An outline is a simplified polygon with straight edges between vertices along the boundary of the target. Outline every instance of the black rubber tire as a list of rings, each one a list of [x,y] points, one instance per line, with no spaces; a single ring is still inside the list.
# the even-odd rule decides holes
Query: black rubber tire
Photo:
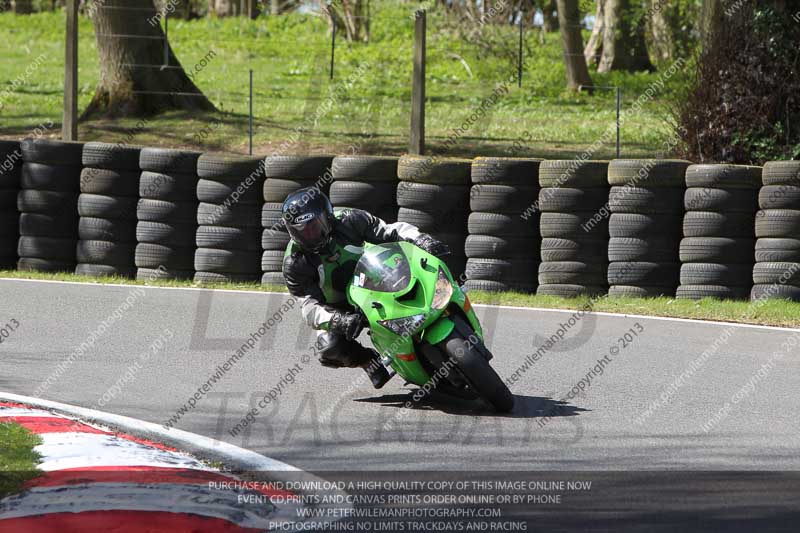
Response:
[[[139,199],[136,211],[138,221],[162,222],[191,224],[197,220],[197,202],[175,202],[162,200],[146,199]]]
[[[144,171],[169,174],[174,173],[197,174],[197,163],[201,153],[197,152],[170,149],[145,147],[141,150],[139,158],[139,167]]]
[[[449,233],[435,232],[430,235],[440,241],[449,247],[452,256],[466,260],[465,249],[465,243],[468,236],[461,233]]]
[[[148,171],[143,171],[140,176],[139,187],[139,194],[140,198],[144,198],[174,201],[188,202],[197,200],[197,184],[199,180],[197,176],[193,174],[185,174],[173,173],[167,174]]]
[[[674,297],[677,286],[641,286],[619,285],[613,285],[609,287],[608,296],[616,298],[624,297],[625,298],[652,298],[664,296],[670,297]]]
[[[462,286],[463,290],[470,291],[475,290],[489,292],[516,292],[529,294],[535,292],[537,285],[535,282],[527,283],[509,283],[486,280],[466,280]]]
[[[67,214],[75,211],[78,195],[73,193],[33,190],[20,190],[17,196],[17,210],[21,213],[29,213],[52,214],[59,215],[62,213]],[[2,198],[0,198],[0,205],[2,205]],[[0,191],[1,196],[4,191]]]
[[[767,284],[756,284],[752,286],[751,295],[751,301],[761,301],[769,299],[783,299],[795,302],[800,302],[800,287],[796,286]]]
[[[597,263],[606,263],[608,243],[606,240],[588,239],[578,239],[546,238],[541,240],[541,260],[546,262],[557,261],[573,261]]]
[[[512,216],[493,213],[471,213],[468,218],[468,230],[469,234],[482,235],[489,235],[501,237],[538,237],[538,231],[539,217],[530,217],[526,220],[521,216]]]
[[[594,238],[603,239],[607,238],[608,232],[608,219],[602,218],[597,220],[595,212],[574,212],[572,213],[542,213],[539,223],[540,233],[543,238]]]
[[[681,240],[679,251],[680,263],[754,263],[754,255],[755,239],[712,237],[688,237]]]
[[[686,169],[691,165],[690,161],[662,159],[616,159],[611,162],[608,169],[608,183],[615,186],[634,185],[638,187],[670,188],[679,187],[684,187]]]
[[[762,168],[757,166],[751,166],[727,164],[695,164],[687,167],[685,178],[686,187],[704,187],[730,189],[759,189],[761,185]]]
[[[265,203],[262,205],[261,218],[261,227],[266,228],[280,229],[284,228],[282,220],[282,203]]]
[[[136,222],[129,220],[118,220],[90,217],[81,217],[78,222],[78,237],[82,240],[95,241],[109,241],[121,243],[133,243],[137,242],[136,235]]]
[[[500,259],[509,258],[514,259],[518,258],[533,259],[538,260],[539,256],[539,240],[532,236],[527,238],[501,237],[482,235],[468,235],[464,244],[464,253],[467,258],[493,258]]]
[[[659,237],[645,238],[647,239],[631,238],[610,238],[608,244],[608,262],[622,261],[625,262],[631,261],[662,262],[678,262],[678,252],[679,240],[675,239]]]
[[[415,226],[421,231],[427,233],[456,233],[464,230],[464,223],[468,215],[466,211],[456,210],[458,211],[440,210],[434,213],[405,208],[399,208],[397,220],[401,222],[406,222]]]
[[[666,263],[637,261],[635,262],[613,262],[608,265],[607,281],[609,285],[642,286],[651,286],[660,285],[667,286],[677,284],[679,277],[680,265],[677,263]]]
[[[204,153],[197,159],[197,174],[200,178],[218,180],[229,180],[238,181],[249,178],[259,182],[263,181],[264,173],[264,163],[263,159],[254,157],[240,156],[216,153]]]
[[[232,250],[241,250],[255,252],[262,250],[261,243],[261,238],[262,230],[259,228],[241,228],[218,226],[198,226],[196,233],[196,246],[199,248],[208,248]]]
[[[789,285],[800,286],[800,263],[794,262],[759,262],[754,265],[752,269],[752,282],[755,284],[770,284],[777,283],[783,285]]]
[[[783,237],[794,238],[800,236],[800,210],[790,210],[784,209],[778,210],[772,209],[758,211],[755,220],[755,233],[756,237]]]
[[[476,335],[467,336],[461,333],[462,328],[458,327],[458,322],[463,323],[467,331],[472,330],[460,317],[456,316],[457,326],[449,336],[440,344],[451,361],[475,391],[499,412],[504,413],[510,412],[514,405],[514,397],[501,377],[497,374],[483,354],[487,350],[480,339],[475,340]]]
[[[659,188],[624,186],[615,186],[610,189],[608,202],[609,210],[613,213],[658,214],[682,215],[682,204],[684,196],[684,189],[678,188]]]
[[[397,172],[399,157],[387,156],[349,155],[336,157],[332,160],[331,173],[333,181],[370,182],[383,182],[394,183],[398,182]]]
[[[607,187],[608,161],[593,161],[574,159],[570,160],[546,160],[541,162],[539,167],[538,182],[541,187],[573,187],[577,188],[592,187]]]
[[[501,184],[525,187],[538,187],[538,174],[542,159],[504,157],[478,157],[472,160],[471,169],[471,180],[473,184]]]
[[[199,272],[209,272],[237,274],[251,274],[258,273],[259,278],[261,274],[260,263],[262,254],[259,252],[250,252],[238,250],[225,250],[205,248],[197,248],[195,253],[194,262],[195,270]]]
[[[625,213],[614,213],[610,215],[608,229],[610,237],[623,238],[646,238],[655,235],[680,239],[681,235],[681,226],[685,217],[679,214],[654,214],[656,215]]]
[[[551,188],[549,187],[540,189],[537,203],[539,211],[544,212],[597,211],[606,206],[609,196],[609,188]]]
[[[800,160],[774,161],[765,163],[762,172],[762,182],[763,186],[781,185],[800,186]]]
[[[762,209],[800,209],[800,186],[782,185],[771,185],[762,187],[759,192],[759,207]]]
[[[139,162],[141,147],[118,144],[95,142],[88,142],[83,146],[82,159],[82,166],[91,168],[112,169],[136,171],[140,171]]]
[[[105,195],[119,197],[138,197],[139,193],[140,172],[136,171],[124,171],[93,168],[84,168],[80,175],[80,191],[83,193]]]
[[[243,204],[236,204],[227,209],[225,206],[205,203],[200,203],[197,207],[197,225],[215,225],[248,228],[254,228],[261,227],[261,207]]]
[[[162,266],[172,269],[191,271],[194,265],[194,247],[173,247],[149,243],[141,243],[136,246],[135,253],[135,265],[139,268],[145,268],[156,269]]]
[[[684,210],[689,211],[709,211],[725,213],[755,213],[758,209],[758,192],[754,190],[709,188],[694,187],[687,189],[684,198]]]
[[[537,269],[539,265],[538,261],[517,259],[513,260],[492,259],[482,258],[469,258],[466,263],[465,272],[468,279],[475,279],[515,283],[535,283]]]
[[[26,162],[22,167],[19,182],[20,188],[26,189],[47,190],[52,191],[77,193],[80,188],[80,177],[81,171],[80,167],[57,166],[30,162]]]
[[[237,180],[221,180],[199,179],[197,182],[196,197],[199,202],[218,204],[222,204],[227,201],[234,203],[257,205],[261,205],[263,201],[262,197],[263,193],[262,187],[254,185],[248,187],[244,177],[241,181]]]
[[[282,287],[286,287],[285,279],[282,272],[264,272],[261,278],[261,285],[277,285]]]
[[[680,285],[676,291],[676,298],[681,299],[685,299],[698,300],[706,298],[712,298],[722,300],[745,300],[749,298],[751,291],[751,287],[732,287],[721,285]]]
[[[680,285],[714,285],[737,286],[745,286],[749,288],[753,283],[753,264],[696,263],[686,263],[681,265],[680,276]]]
[[[28,138],[22,140],[19,144],[20,151],[22,155],[22,159],[26,162],[38,163],[50,165],[80,167],[82,164],[82,155],[84,147],[84,143],[78,142],[64,141],[42,138]]]
[[[137,269],[134,267],[130,267],[119,265],[111,265],[88,263],[78,263],[75,268],[75,274],[92,277],[105,277],[109,276],[129,278],[135,278],[137,275]]]
[[[586,296],[595,296],[607,294],[608,288],[603,285],[593,286],[577,284],[549,284],[541,285],[537,286],[536,294],[540,296],[551,296],[565,298],[576,298]]]
[[[403,155],[398,162],[398,176],[401,181],[434,184],[467,185],[471,183],[471,159],[446,158],[434,156]]]
[[[756,240],[755,251],[755,262],[800,262],[800,239],[780,238],[761,238]]]
[[[588,263],[576,261],[559,261],[555,262],[542,262],[538,268],[538,281],[539,285],[553,284],[563,284],[594,285],[598,286],[606,284],[606,272],[607,266],[605,262],[601,263]]]
[[[397,191],[395,183],[384,183],[380,182],[374,183],[362,181],[346,181],[336,181],[331,184],[329,198],[333,206],[354,206],[369,210],[375,213],[390,209],[397,210]]]
[[[518,214],[532,208],[535,204],[539,188],[492,184],[473,185],[470,194],[470,209],[474,212],[484,212]]]
[[[79,264],[93,264],[117,266],[132,269],[134,266],[134,260],[136,243],[120,243],[102,240],[81,240],[77,242],[76,253],[76,259]]]
[[[261,246],[262,250],[278,250],[285,251],[290,241],[290,238],[287,232],[273,231],[268,228],[263,230],[261,238]]]
[[[315,180],[310,180],[267,178],[264,183],[262,188],[264,201],[270,203],[283,203],[289,195],[299,189],[313,187],[315,186]]]
[[[100,195],[83,193],[78,197],[77,206],[78,214],[82,217],[88,217],[105,218],[117,220],[131,220],[135,221],[137,218],[137,203],[140,201],[135,198]]]
[[[19,234],[26,236],[35,236],[78,239],[78,223],[79,219],[76,213],[71,213],[67,216],[59,215],[50,215],[35,213],[23,213],[19,215],[18,222]],[[10,213],[14,216],[7,219],[4,216],[0,224],[4,227],[13,229],[13,219],[16,218],[16,213]],[[4,231],[0,228],[0,235]]]
[[[683,235],[687,237],[726,237],[753,238],[755,234],[755,213],[721,213],[698,211],[690,211],[685,214],[683,222]]]
[[[17,270],[22,271],[56,272],[64,272],[73,273],[75,269],[75,264],[74,260],[70,261],[62,261],[47,259],[21,257],[17,264]]]
[[[194,276],[194,270],[180,270],[172,268],[155,269],[147,268],[138,268],[136,274],[137,281],[151,282],[157,280],[192,280]]]
[[[469,186],[463,185],[445,185],[409,182],[401,182],[397,185],[396,194],[396,202],[399,207],[428,211],[435,211],[443,208],[468,211],[471,191]]]
[[[241,274],[210,272],[195,272],[193,279],[195,283],[209,284],[226,283],[258,283],[262,274],[258,273]]]
[[[74,261],[76,256],[76,240],[47,237],[31,237],[23,236],[19,238],[17,252],[19,257],[48,259],[66,262]]]
[[[144,221],[139,221],[136,226],[136,240],[140,243],[150,243],[176,247],[195,247],[197,227],[195,223],[187,224],[180,224]]]
[[[22,165],[19,165],[7,171],[0,170],[0,190],[19,190],[20,186],[21,178]]]
[[[264,251],[262,255],[261,264],[261,270],[264,272],[281,272],[283,267],[284,251],[274,250],[276,251]]]
[[[316,156],[284,155],[273,155],[266,158],[265,163],[265,174],[267,178],[296,179],[313,181],[322,180],[328,183],[330,182],[331,168],[333,160],[333,156],[322,155]]]

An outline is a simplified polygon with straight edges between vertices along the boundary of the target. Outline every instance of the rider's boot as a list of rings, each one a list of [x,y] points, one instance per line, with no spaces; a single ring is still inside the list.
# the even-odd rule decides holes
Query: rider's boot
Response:
[[[370,350],[372,353],[372,357],[368,363],[362,367],[369,376],[374,388],[381,389],[391,378],[391,376],[386,368],[381,361],[379,354],[375,350]]]

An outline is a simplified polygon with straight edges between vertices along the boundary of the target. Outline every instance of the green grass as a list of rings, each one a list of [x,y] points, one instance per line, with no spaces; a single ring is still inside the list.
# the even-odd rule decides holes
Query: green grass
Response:
[[[37,476],[39,472],[36,468],[40,460],[40,455],[33,450],[34,446],[42,443],[40,437],[16,423],[0,423],[0,499],[18,492],[24,482]]]
[[[170,22],[169,37],[176,55],[188,71],[212,51],[207,66],[196,75],[195,81],[221,112],[209,114],[171,112],[150,120],[132,143],[242,152],[247,148],[248,70],[255,71],[255,153],[270,153],[298,127],[302,129],[301,141],[287,151],[298,153],[351,151],[394,154],[406,152],[410,109],[411,50],[413,25],[409,6],[386,1],[373,11],[371,43],[347,43],[340,38],[336,51],[336,80],[329,82],[330,38],[325,22],[312,15],[295,13],[279,17],[210,19]],[[427,82],[427,138],[431,152],[470,156],[509,153],[545,157],[574,157],[596,141],[615,121],[614,93],[602,90],[591,96],[564,93],[565,78],[559,35],[527,31],[525,42],[525,67],[522,89],[513,84],[488,115],[469,128],[453,146],[444,144],[454,127],[458,127],[499,83],[516,74],[517,29],[485,25],[482,36],[466,36],[439,12],[429,14]],[[0,38],[4,44],[4,56],[0,66],[0,80],[7,80],[0,93],[19,77],[25,82],[3,101],[6,105],[0,112],[0,137],[23,137],[40,124],[53,123],[52,134],[60,133],[63,86],[64,13],[60,11],[23,16],[0,12]],[[659,152],[670,131],[664,120],[666,101],[680,86],[680,76],[675,76],[644,107],[623,121],[623,156],[637,156]],[[83,16],[80,21],[79,109],[84,109],[91,99],[99,74],[97,51],[91,22]],[[626,108],[661,74],[629,73],[594,74],[595,85],[620,85],[623,89],[623,103]],[[93,120],[80,125],[81,140],[121,141],[137,120]],[[310,119],[327,96],[359,68],[366,71],[317,123]],[[615,153],[613,139],[594,154],[596,158],[609,158]],[[42,56],[40,64],[26,74],[26,68]],[[210,130],[202,139],[193,134]],[[523,148],[512,148],[519,139]]]
[[[774,299],[755,302],[718,300],[709,298],[695,301],[664,297],[656,298],[616,298],[602,297],[593,304],[592,309],[597,312],[669,317],[791,327],[800,327],[800,303]],[[516,293],[493,293],[478,291],[470,291],[470,298],[474,303],[560,309],[580,309],[589,301],[588,296],[574,299]],[[31,279],[78,282],[98,284],[115,283],[134,285],[145,285],[143,282],[118,277],[96,278],[64,273],[50,273],[7,271],[0,270],[0,278]],[[146,285],[174,287],[200,287],[213,289],[246,290],[265,292],[286,292],[286,288],[278,285],[263,286],[256,283],[235,283],[201,284],[188,281],[157,280]]]

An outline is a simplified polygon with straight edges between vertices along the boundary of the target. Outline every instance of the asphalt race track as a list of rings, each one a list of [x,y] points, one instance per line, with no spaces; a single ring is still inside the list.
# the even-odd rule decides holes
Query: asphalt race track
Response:
[[[319,365],[309,350],[312,340],[296,308],[288,311],[249,352],[196,401],[196,406],[176,423],[177,427],[242,446],[308,470],[392,469],[483,470],[638,470],[646,469],[733,470],[799,470],[800,430],[796,424],[800,403],[795,384],[800,368],[796,347],[787,348],[799,333],[786,330],[590,314],[578,319],[511,385],[517,404],[512,414],[498,417],[475,404],[435,396],[403,409],[414,390],[396,378],[379,392],[363,381],[361,370],[330,370]],[[128,310],[119,306],[138,289],[130,287],[1,280],[2,324],[14,318],[21,325],[1,344],[0,390],[31,396],[49,376],[57,377],[39,394],[44,398],[121,414],[164,424],[286,299],[286,295],[150,288],[139,288]],[[505,379],[512,375],[529,356],[573,316],[569,313],[482,307],[478,311],[489,334],[494,366]],[[231,429],[283,378],[283,386],[249,426],[232,436]],[[95,344],[54,375],[57,366],[95,331]],[[143,359],[159,337],[164,348]],[[602,374],[586,375],[606,356]],[[584,391],[570,399],[567,394],[583,380]],[[283,377],[297,362],[293,384]]]

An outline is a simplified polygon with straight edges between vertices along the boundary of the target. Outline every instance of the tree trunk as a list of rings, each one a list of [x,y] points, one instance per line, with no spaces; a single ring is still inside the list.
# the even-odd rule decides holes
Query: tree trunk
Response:
[[[98,9],[93,11],[93,17],[100,67],[100,80],[93,99],[83,114],[82,119],[94,115],[113,116],[145,116],[173,109],[213,111],[215,107],[200,91],[184,71],[167,43],[168,68],[158,68],[165,63],[164,50],[165,38],[152,0],[106,0],[104,7],[134,7],[138,10],[136,15],[131,15],[131,11],[118,9]],[[215,55],[208,54],[195,68],[197,73],[214,59]]]
[[[343,31],[345,37],[349,42],[362,41],[368,41],[368,29],[369,25],[368,18],[369,13],[367,0],[336,0],[329,6],[328,11],[335,19],[337,26],[337,31]]]
[[[672,60],[674,46],[672,32],[665,11],[665,6],[657,0],[650,0],[650,18],[649,23],[651,36],[652,36],[651,47],[655,55],[659,60],[666,61]]]
[[[721,0],[703,0],[701,14],[701,26],[702,43],[707,43],[718,30],[724,19],[724,12]]]
[[[579,90],[581,86],[591,86],[592,83],[583,53],[583,47],[578,0],[558,0],[557,9],[566,69],[567,83],[567,88],[571,90]]]
[[[31,14],[33,10],[32,7],[32,0],[14,0],[14,14]]]
[[[599,63],[603,48],[603,38],[605,27],[605,6],[606,0],[597,0],[597,6],[594,24],[590,38],[584,50],[585,59],[589,65],[595,66]]]
[[[605,23],[602,55],[598,68],[598,72],[609,72],[613,70],[638,71],[651,71],[655,70],[648,56],[645,38],[645,24],[636,24],[633,20],[633,14],[630,0],[607,0],[604,17]]]
[[[543,30],[546,32],[551,32],[558,31],[559,27],[559,24],[557,12],[556,0],[539,0],[540,8],[543,15]]]

